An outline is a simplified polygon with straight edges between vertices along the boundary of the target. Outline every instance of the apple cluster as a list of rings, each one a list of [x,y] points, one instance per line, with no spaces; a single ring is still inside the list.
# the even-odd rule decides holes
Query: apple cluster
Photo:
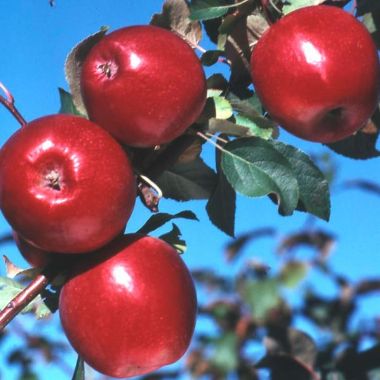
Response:
[[[113,377],[130,377],[147,373],[179,359],[187,349],[194,329],[197,305],[194,285],[189,271],[175,249],[160,239],[137,234],[123,234],[134,207],[137,187],[136,176],[128,155],[128,147],[150,148],[170,142],[182,134],[199,117],[206,100],[206,81],[201,63],[191,47],[177,35],[164,29],[152,26],[132,26],[115,31],[107,35],[90,51],[83,64],[80,86],[89,119],[80,116],[59,114],[46,116],[25,124],[5,142],[0,153],[0,208],[14,232],[15,240],[22,254],[32,265],[39,266],[55,263],[70,262],[69,273],[60,293],[59,312],[65,334],[82,359],[100,372]]]
[[[189,346],[195,323],[197,304],[194,285],[189,271],[175,249],[163,241],[152,237],[124,232],[134,208],[137,191],[137,178],[128,154],[130,148],[153,148],[173,141],[198,120],[205,106],[207,91],[205,75],[200,61],[190,46],[175,33],[155,26],[132,26],[117,30],[101,38],[86,55],[81,68],[80,89],[88,117],[61,114],[45,116],[24,125],[8,139],[0,151],[0,208],[11,227],[19,250],[33,266],[70,262],[68,275],[60,293],[59,312],[63,328],[71,344],[84,360],[98,371],[113,377],[129,377],[145,374],[179,359]],[[293,134],[307,140],[330,143],[346,138],[363,127],[378,105],[380,84],[379,58],[371,36],[361,23],[340,8],[328,6],[314,6],[300,9],[285,16],[267,29],[254,48],[251,57],[251,71],[254,88],[265,109],[276,122]]]

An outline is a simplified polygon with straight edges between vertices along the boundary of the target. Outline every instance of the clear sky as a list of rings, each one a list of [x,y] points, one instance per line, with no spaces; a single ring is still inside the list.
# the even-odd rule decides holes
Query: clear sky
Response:
[[[157,0],[81,0],[57,0],[55,8],[50,7],[47,0],[35,0],[3,1],[0,4],[1,41],[0,80],[9,88],[15,97],[17,106],[24,116],[29,121],[41,116],[57,112],[59,108],[58,86],[68,90],[63,71],[65,58],[72,47],[82,39],[98,30],[105,24],[114,29],[128,25],[149,23],[152,14],[160,11],[162,2]],[[365,179],[380,183],[379,159],[356,161],[333,154],[339,167],[339,173],[336,184],[332,191],[332,212],[330,223],[318,221],[316,225],[339,235],[338,243],[331,261],[332,265],[352,279],[368,276],[378,276],[380,272],[380,255],[379,251],[380,235],[379,221],[380,197],[357,190],[340,190],[339,184],[352,179]],[[204,201],[181,203],[163,200],[160,207],[163,212],[175,213],[187,209],[194,210],[201,222],[177,221],[189,246],[183,260],[192,268],[208,266],[227,274],[234,273],[242,262],[253,254],[271,265],[276,265],[273,253],[274,241],[264,240],[246,249],[245,255],[235,264],[227,266],[221,252],[228,238],[208,221]],[[249,199],[238,196],[236,235],[256,228],[266,226],[276,226],[281,236],[303,226],[306,219],[304,214],[298,213],[286,218],[279,216],[274,205],[267,199]],[[18,123],[0,106],[0,141],[1,145],[18,127]],[[294,138],[285,133],[281,133],[280,140],[294,145],[309,153],[329,152],[328,148]],[[149,212],[138,203],[128,227],[128,231],[136,231],[149,216]],[[1,246],[1,254],[6,254],[19,265],[26,265],[12,245]],[[47,368],[42,379],[66,379],[62,371]],[[376,305],[374,298],[363,311],[363,315],[379,314],[379,298]],[[206,147],[203,158],[213,166],[212,147]],[[0,236],[11,229],[0,216]],[[11,371],[5,380],[15,380],[16,373]],[[1,373],[5,365],[0,351],[0,365]],[[74,355],[67,357],[74,369]],[[328,292],[328,288],[320,290]]]

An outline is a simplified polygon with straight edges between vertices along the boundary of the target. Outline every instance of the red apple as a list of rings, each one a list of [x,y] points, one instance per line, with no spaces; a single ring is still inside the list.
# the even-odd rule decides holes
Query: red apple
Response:
[[[50,263],[52,257],[55,257],[59,255],[59,257],[64,256],[57,254],[52,254],[48,252],[42,250],[30,244],[22,238],[15,232],[13,232],[13,237],[16,245],[19,251],[23,257],[32,267],[41,268],[45,266]],[[69,257],[67,254],[65,257]]]
[[[176,361],[184,354],[188,347],[194,330],[197,306],[195,289],[190,273],[176,250],[162,240],[146,236],[134,234],[118,238],[94,255],[88,256],[76,266],[72,275],[61,291],[59,302],[60,317],[64,331],[73,347],[86,362],[101,373],[114,377],[130,377],[144,374]]]
[[[67,253],[81,253],[91,251],[108,243],[124,229],[133,209],[136,193],[135,178],[128,158],[120,146],[106,131],[82,117],[66,115],[52,115],[35,120],[19,130],[5,143],[0,152],[0,207],[5,217],[14,230],[28,242],[45,251]]]
[[[138,147],[149,147],[169,142],[182,134],[198,117],[203,109],[206,98],[206,85],[205,76],[199,60],[189,45],[178,36],[167,30],[153,26],[133,26],[120,29],[109,34],[93,47],[84,62],[81,75],[81,89],[84,102],[90,118],[110,132],[113,136],[125,144]]]
[[[293,134],[307,140],[328,143],[335,142],[351,135],[366,124],[378,104],[380,76],[378,54],[371,36],[364,26],[351,15],[340,8],[329,6],[310,6],[292,12],[285,16],[267,30],[254,48],[251,58],[251,70],[254,87],[268,113],[284,128]]]
[[[23,257],[32,267],[37,268],[43,268],[52,263],[59,265],[66,266],[74,260],[77,260],[81,255],[78,254],[74,255],[61,254],[56,252],[48,252],[36,247],[29,243],[14,231],[13,232],[13,237],[16,245],[19,251]]]

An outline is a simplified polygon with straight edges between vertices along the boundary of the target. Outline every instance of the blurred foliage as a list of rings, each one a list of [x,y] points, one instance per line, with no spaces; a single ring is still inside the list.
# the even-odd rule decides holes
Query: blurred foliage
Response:
[[[271,380],[376,380],[380,373],[380,317],[354,325],[350,323],[360,310],[361,301],[376,292],[380,292],[380,278],[365,278],[354,282],[330,266],[329,261],[336,242],[335,234],[309,224],[294,232],[284,235],[271,226],[247,232],[226,244],[224,252],[228,265],[236,265],[238,258],[240,263],[237,273],[229,275],[220,274],[216,269],[202,268],[192,272],[200,295],[199,319],[212,327],[205,330],[196,330],[192,345],[182,366],[175,370],[163,370],[141,377],[142,380],[165,379],[175,379],[186,373],[196,379],[262,379],[262,369],[269,371]],[[28,324],[14,320],[0,337],[0,345],[8,347],[7,352],[2,351],[9,365],[19,367],[20,379],[40,379],[35,371],[34,363],[43,360],[66,369],[63,360],[67,347],[61,342],[55,341],[40,333],[35,324],[29,332]],[[277,264],[271,268],[249,252],[259,238],[271,240]],[[335,290],[327,297],[318,290],[324,286],[314,281],[315,273],[327,283],[334,284]],[[12,348],[3,344],[15,334],[23,342]],[[309,326],[311,334],[298,328],[296,323],[301,320]],[[78,359],[76,378],[82,379],[83,363]],[[170,215],[162,215],[161,220],[170,220]]]
[[[260,368],[269,370],[271,380],[333,380],[366,380],[377,379],[380,373],[380,319],[370,320],[354,329],[350,323],[359,310],[361,299],[380,290],[380,277],[352,282],[343,275],[330,267],[328,259],[334,246],[335,238],[331,232],[310,228],[284,236],[279,242],[272,238],[277,235],[275,230],[270,228],[252,231],[226,245],[227,257],[240,255],[247,244],[260,237],[269,237],[275,242],[274,253],[278,258],[278,266],[271,268],[255,260],[245,262],[237,276],[227,277],[208,269],[195,271],[193,275],[199,287],[212,302],[200,305],[200,316],[211,321],[215,328],[214,332],[197,334],[186,362],[186,370],[195,378],[220,379],[260,379]],[[316,272],[325,277],[325,281],[334,283],[337,291],[327,298],[317,290],[321,285],[313,283],[312,276]],[[294,327],[300,319],[307,322],[317,339]],[[261,357],[252,353],[252,347],[265,348],[266,353]],[[308,256],[301,259],[296,257],[295,252],[307,247]],[[363,343],[371,341],[370,349],[361,350]],[[294,291],[289,293],[289,287]]]

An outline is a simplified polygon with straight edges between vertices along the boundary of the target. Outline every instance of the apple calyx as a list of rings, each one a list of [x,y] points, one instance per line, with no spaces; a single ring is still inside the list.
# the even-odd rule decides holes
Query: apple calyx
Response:
[[[99,72],[108,79],[112,79],[116,74],[118,69],[118,67],[114,62],[110,61],[111,62],[107,62],[98,66]]]
[[[61,181],[62,182],[61,176],[62,177],[61,173],[59,173],[59,171],[55,169],[52,169],[45,177],[45,181],[44,185],[47,187],[52,189],[56,191],[60,191],[62,187]]]

